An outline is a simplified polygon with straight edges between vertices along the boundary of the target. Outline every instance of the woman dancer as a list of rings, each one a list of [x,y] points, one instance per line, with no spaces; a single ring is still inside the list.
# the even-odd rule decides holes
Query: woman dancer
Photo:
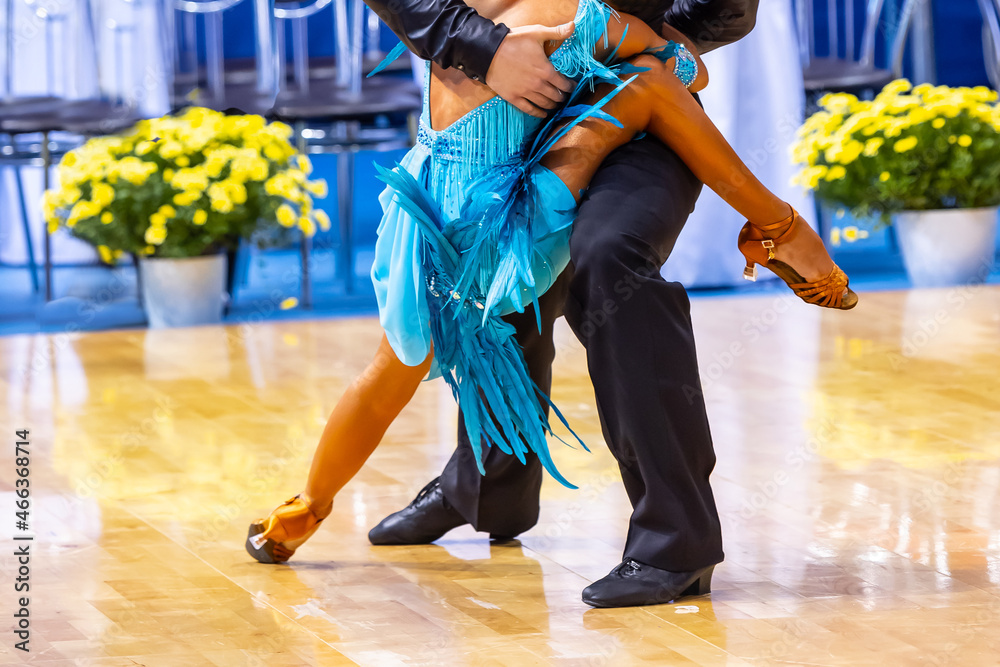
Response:
[[[707,78],[680,32],[667,43],[636,18],[616,15],[600,0],[581,0],[575,10],[576,32],[550,54],[556,69],[579,84],[564,108],[544,124],[494,96],[487,87],[429,64],[418,143],[395,170],[379,175],[389,186],[380,198],[384,210],[372,273],[385,334],[371,365],[349,388],[331,415],[314,457],[305,490],[250,526],[246,547],[251,556],[265,563],[286,562],[331,511],[334,495],[356,474],[428,372],[444,375],[462,406],[471,440],[522,456],[530,448],[555,478],[568,485],[551,463],[544,439],[549,426],[540,401],[549,401],[532,385],[510,328],[499,316],[524,307],[550,286],[568,262],[568,242],[575,207],[600,163],[614,149],[642,132],[653,132],[688,164],[695,174],[749,220],[739,236],[740,249],[747,258],[747,276],[755,275],[757,263],[772,269],[805,301],[842,310],[855,306],[857,298],[815,234],[796,212],[757,182],[688,92],[703,89]],[[481,0],[468,3],[483,15],[510,25],[559,24],[569,20],[566,4],[523,0]]]

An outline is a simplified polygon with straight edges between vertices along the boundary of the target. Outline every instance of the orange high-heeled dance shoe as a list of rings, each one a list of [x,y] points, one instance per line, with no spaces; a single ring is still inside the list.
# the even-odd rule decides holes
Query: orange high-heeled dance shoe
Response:
[[[273,564],[287,562],[297,549],[316,532],[322,521],[300,497],[297,495],[272,511],[268,517],[254,522],[250,525],[245,545],[248,553],[261,563]]]
[[[804,230],[813,231],[793,207],[791,216],[779,222],[758,227],[747,222],[739,234],[739,249],[748,262],[743,277],[754,282],[757,277],[757,263],[769,269],[779,277],[805,302],[823,307],[845,310],[853,309],[858,304],[858,295],[849,288],[849,278],[835,263],[829,275],[822,279],[812,282],[807,281],[792,267],[775,257],[775,247],[790,243]],[[787,228],[776,236],[772,235],[787,226]]]

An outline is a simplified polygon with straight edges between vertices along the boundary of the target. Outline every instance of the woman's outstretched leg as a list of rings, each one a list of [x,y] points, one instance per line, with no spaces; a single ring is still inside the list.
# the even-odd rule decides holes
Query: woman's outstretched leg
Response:
[[[673,58],[664,63],[655,57],[644,54],[629,61],[646,70],[605,106],[604,110],[622,123],[621,128],[598,119],[586,120],[568,133],[542,160],[542,164],[556,173],[573,193],[583,193],[602,161],[611,151],[629,141],[640,132],[651,132],[678,154],[698,178],[746,218],[750,223],[741,236],[741,250],[746,242],[758,262],[771,268],[807,300],[822,305],[853,307],[857,297],[846,288],[846,279],[830,258],[819,236],[783,201],[767,189],[746,166],[693,97],[673,73]],[[807,294],[810,285],[819,285],[822,294]],[[594,100],[599,99],[607,92],[607,88],[595,92]]]
[[[384,334],[375,356],[363,373],[352,382],[330,416],[315,453],[304,491],[275,510],[267,518],[251,524],[246,546],[248,552],[259,561],[269,563],[287,561],[298,547],[312,535],[331,510],[334,496],[360,469],[381,441],[387,429],[410,400],[429,369],[433,354],[418,366],[408,366],[400,362]]]

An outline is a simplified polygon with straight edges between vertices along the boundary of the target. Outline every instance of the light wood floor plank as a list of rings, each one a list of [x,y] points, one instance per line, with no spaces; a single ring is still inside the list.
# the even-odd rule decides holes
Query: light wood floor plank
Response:
[[[702,374],[719,460],[713,479],[724,528],[727,560],[717,568],[711,596],[640,609],[591,610],[580,601],[580,590],[619,562],[630,510],[613,459],[604,447],[583,351],[564,324],[558,330],[554,398],[594,453],[553,445],[557,465],[581,488],[574,492],[546,479],[540,524],[515,543],[492,544],[466,527],[427,547],[371,547],[365,533],[383,516],[404,506],[447,460],[454,442],[456,408],[441,382],[424,384],[362,473],[338,496],[333,516],[287,567],[262,566],[242,551],[247,523],[299,490],[317,437],[342,390],[365,365],[379,338],[376,320],[270,322],[228,328],[0,337],[0,415],[8,443],[19,427],[32,430],[33,543],[31,656],[13,649],[12,633],[0,645],[1,664],[84,665],[576,665],[1000,665],[1000,287],[865,294],[857,311],[845,314],[806,307],[781,293],[757,298],[695,300],[693,307]],[[13,508],[13,456],[0,466],[0,490]],[[6,583],[17,567],[7,547],[0,562]],[[10,546],[14,517],[0,521],[0,535]]]

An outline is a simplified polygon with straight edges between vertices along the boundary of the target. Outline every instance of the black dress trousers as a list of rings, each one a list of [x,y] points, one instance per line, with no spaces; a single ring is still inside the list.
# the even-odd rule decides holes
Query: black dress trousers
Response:
[[[716,461],[701,389],[688,297],[681,284],[665,282],[659,273],[697,200],[701,184],[677,155],[650,135],[613,151],[598,171],[580,208],[571,240],[571,266],[539,301],[543,327],[539,333],[533,311],[507,317],[515,327],[532,377],[541,390],[550,391],[554,320],[562,313],[585,348],[605,439],[617,460],[633,508],[624,556],[669,571],[691,571],[723,560],[719,518],[708,479]],[[440,478],[446,499],[478,530],[511,537],[530,529],[538,520],[542,467],[535,457],[525,465],[493,446],[484,460],[485,476],[479,474],[467,435],[460,419],[458,446]]]

